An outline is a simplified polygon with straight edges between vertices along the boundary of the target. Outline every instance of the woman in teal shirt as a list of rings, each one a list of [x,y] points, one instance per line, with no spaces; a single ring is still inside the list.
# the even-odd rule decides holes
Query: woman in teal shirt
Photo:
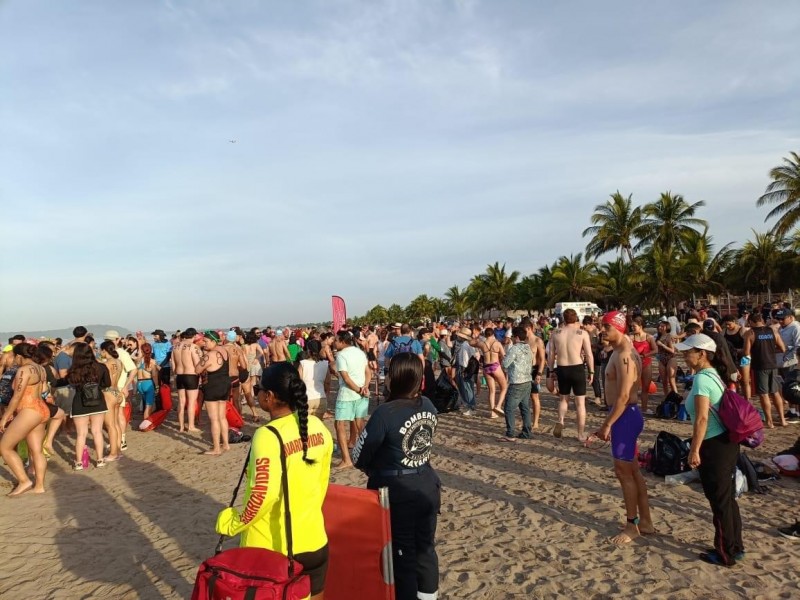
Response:
[[[692,388],[684,403],[693,424],[693,433],[688,462],[692,468],[698,468],[704,492],[711,506],[715,531],[714,548],[700,554],[701,560],[713,564],[729,567],[744,557],[741,517],[735,495],[733,476],[739,453],[739,445],[729,440],[727,431],[719,419],[719,406],[726,386],[732,382],[724,361],[716,353],[716,344],[710,337],[703,334],[694,334],[675,347],[682,352],[687,364],[695,374]]]

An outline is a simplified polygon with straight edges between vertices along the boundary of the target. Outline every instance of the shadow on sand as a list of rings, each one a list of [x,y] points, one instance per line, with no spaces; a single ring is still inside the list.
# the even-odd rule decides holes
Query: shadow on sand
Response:
[[[52,489],[57,499],[56,516],[61,527],[55,538],[64,568],[80,579],[98,583],[90,597],[189,598],[197,568],[204,559],[212,555],[216,539],[213,530],[216,514],[224,507],[212,498],[177,481],[170,472],[151,463],[141,462],[127,457],[115,465],[108,465],[107,470],[115,469],[133,491],[112,496],[100,482],[81,474],[63,480]],[[128,588],[135,590],[127,595],[122,591]]]

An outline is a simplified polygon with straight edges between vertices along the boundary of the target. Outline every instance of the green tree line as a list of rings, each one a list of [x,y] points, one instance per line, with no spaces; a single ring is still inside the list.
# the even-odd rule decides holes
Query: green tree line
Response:
[[[618,191],[595,207],[583,236],[587,241],[584,251],[564,256],[526,276],[497,262],[487,265],[485,272],[474,276],[466,286],[453,285],[440,297],[421,294],[404,307],[394,303],[387,308],[377,304],[364,315],[350,320],[355,323],[424,322],[447,316],[462,318],[479,315],[490,310],[543,311],[562,301],[595,301],[604,309],[626,304],[662,310],[670,310],[682,299],[722,293],[743,294],[748,291],[783,291],[800,287],[800,155],[793,152],[769,173],[771,181],[756,203],[757,207],[772,207],[764,221],[775,221],[770,230],[763,232],[752,230],[752,237],[739,247],[732,242],[718,247],[709,231],[709,225],[701,216],[704,200],[690,203],[681,195],[668,191],[652,202],[637,206],[630,194],[626,196]],[[608,255],[613,257],[603,262],[597,260]]]

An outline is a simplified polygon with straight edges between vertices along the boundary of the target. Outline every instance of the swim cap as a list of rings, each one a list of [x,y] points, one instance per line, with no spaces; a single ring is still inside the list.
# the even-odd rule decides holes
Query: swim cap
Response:
[[[621,333],[626,333],[627,325],[625,314],[619,311],[612,311],[604,315],[601,320],[602,324],[608,324]]]
[[[211,330],[206,330],[204,333],[204,337],[210,339],[215,342],[218,343],[220,342],[220,339],[218,335],[215,331]]]
[[[275,333],[277,337],[283,335],[283,330],[281,329],[277,329]]]
[[[234,330],[229,330],[226,335],[227,341],[230,342],[235,342],[237,338],[237,332]]]

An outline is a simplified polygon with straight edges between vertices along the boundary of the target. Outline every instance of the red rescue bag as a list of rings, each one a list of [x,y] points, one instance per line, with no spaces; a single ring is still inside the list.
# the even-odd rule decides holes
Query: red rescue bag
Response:
[[[244,423],[243,419],[241,415],[235,408],[232,401],[228,399],[226,407],[226,418],[229,427],[240,429],[243,427]]]
[[[162,410],[168,412],[172,409],[173,405],[171,393],[171,389],[169,385],[164,383],[160,385],[159,392],[162,406]]]
[[[302,574],[302,564],[293,561],[291,575],[289,575],[289,558],[272,551],[261,548],[232,548],[206,560],[199,568],[191,600],[242,600],[246,599],[261,600],[273,599],[304,600],[310,596],[310,579]]]

